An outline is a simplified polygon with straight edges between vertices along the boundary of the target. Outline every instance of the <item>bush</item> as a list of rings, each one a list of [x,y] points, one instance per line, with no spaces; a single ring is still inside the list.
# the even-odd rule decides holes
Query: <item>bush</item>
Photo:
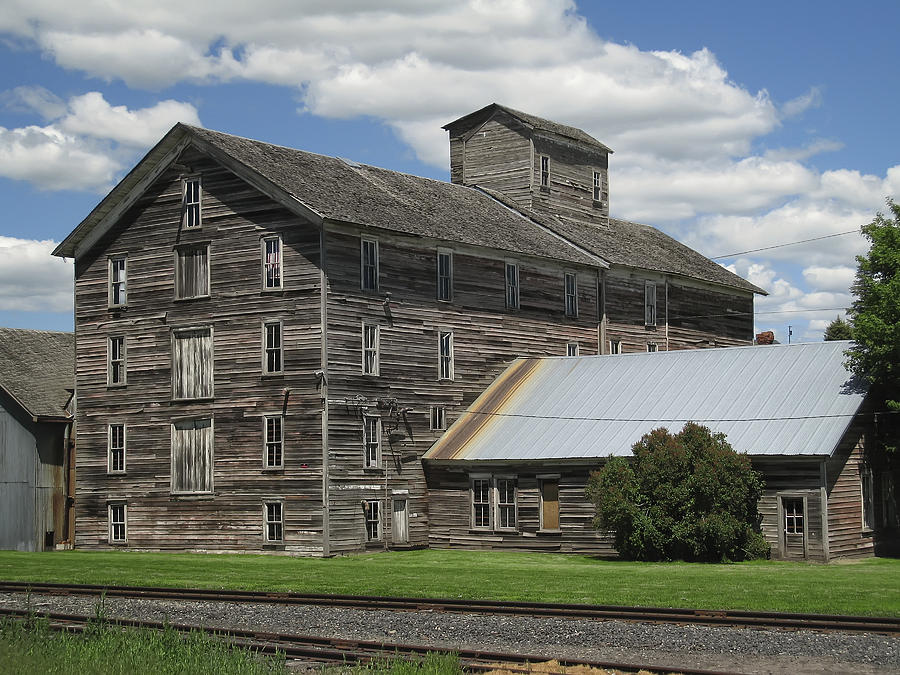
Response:
[[[631,448],[635,458],[611,457],[602,469],[591,474],[585,494],[596,506],[595,528],[614,530],[616,546],[621,556],[634,560],[736,561],[767,556],[769,548],[760,532],[757,506],[763,487],[761,475],[751,469],[749,457],[734,451],[721,433],[713,434],[708,428],[689,422],[675,436],[662,427],[649,433]]]

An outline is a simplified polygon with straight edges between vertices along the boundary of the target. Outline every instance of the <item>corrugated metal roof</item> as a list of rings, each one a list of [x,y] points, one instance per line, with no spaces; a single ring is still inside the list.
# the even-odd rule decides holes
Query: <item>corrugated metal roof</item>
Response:
[[[632,445],[653,428],[664,427],[676,432],[689,420],[726,434],[734,450],[752,455],[830,455],[864,400],[865,386],[849,374],[842,364],[849,341],[583,357],[556,357],[516,360],[475,402],[424,456],[432,460],[555,460],[630,455]]]

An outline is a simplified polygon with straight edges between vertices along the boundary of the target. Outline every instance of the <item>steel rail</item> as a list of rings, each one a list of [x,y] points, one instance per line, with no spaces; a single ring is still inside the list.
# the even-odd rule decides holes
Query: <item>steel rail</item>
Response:
[[[98,618],[84,615],[43,612],[36,613],[28,610],[0,608],[0,615],[23,621],[29,621],[39,617],[46,619],[50,629],[82,633],[91,622],[98,622],[107,626],[155,630],[173,629],[180,632],[200,631],[224,640],[230,645],[266,654],[282,653],[286,658],[337,664],[364,663],[379,659],[420,659],[430,653],[455,654],[466,671],[486,671],[501,668],[518,672],[533,672],[529,666],[553,660],[565,667],[581,666],[630,672],[672,673],[676,672],[685,675],[737,675],[733,672],[657,665],[611,662],[483,650],[452,649],[432,645],[393,643],[352,639],[228,629],[205,626],[116,618]]]
[[[314,605],[358,609],[377,609],[399,611],[430,611],[511,615],[663,623],[694,624],[773,629],[802,629],[824,631],[865,632],[892,635],[900,634],[900,617],[881,617],[746,611],[574,604],[561,604],[533,602],[340,595],[255,591],[150,587],[132,587],[14,581],[0,581],[0,592],[35,593],[54,595],[104,595],[111,597]]]

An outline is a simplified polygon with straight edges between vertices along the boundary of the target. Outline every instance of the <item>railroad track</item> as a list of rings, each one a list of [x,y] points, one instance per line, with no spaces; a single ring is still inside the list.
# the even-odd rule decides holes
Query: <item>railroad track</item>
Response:
[[[312,636],[213,628],[203,626],[122,619],[103,619],[102,623],[109,626],[155,630],[174,629],[180,632],[202,631],[224,640],[232,646],[266,654],[282,653],[289,660],[342,665],[392,659],[418,660],[430,653],[455,653],[463,670],[469,672],[481,672],[499,669],[515,672],[539,672],[531,666],[548,662],[548,657],[543,655],[441,648],[427,645],[416,645]],[[565,658],[553,658],[561,666],[570,667],[583,666],[629,672],[671,673],[676,672],[685,675],[736,675],[731,672],[641,664],[596,661]],[[51,630],[81,632],[92,622],[98,621],[96,617],[56,613],[37,613],[26,610],[0,608],[0,616],[25,621],[40,617],[46,619]]]
[[[530,602],[337,595],[278,592],[164,588],[160,587],[130,587],[10,581],[0,581],[0,592],[33,593],[56,595],[104,595],[111,597],[313,605],[358,609],[369,609],[496,614],[527,616],[685,624],[694,624],[771,629],[800,629],[824,631],[861,632],[895,635],[900,634],[900,618],[723,610],[613,606]]]

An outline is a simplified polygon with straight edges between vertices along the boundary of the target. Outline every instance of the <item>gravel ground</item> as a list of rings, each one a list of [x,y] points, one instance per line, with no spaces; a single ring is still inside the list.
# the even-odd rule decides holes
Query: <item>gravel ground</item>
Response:
[[[565,619],[475,615],[432,612],[400,612],[381,610],[356,610],[311,606],[192,601],[107,598],[104,605],[107,616],[272,632],[314,635],[455,648],[509,651],[553,657],[575,657],[592,660],[659,665],[671,668],[688,667],[752,674],[777,673],[802,675],[817,673],[900,673],[900,638],[868,634],[847,634],[792,630],[766,630]],[[95,614],[97,598],[32,595],[30,601],[32,610]],[[26,606],[26,595],[0,592],[0,606],[22,608]]]

